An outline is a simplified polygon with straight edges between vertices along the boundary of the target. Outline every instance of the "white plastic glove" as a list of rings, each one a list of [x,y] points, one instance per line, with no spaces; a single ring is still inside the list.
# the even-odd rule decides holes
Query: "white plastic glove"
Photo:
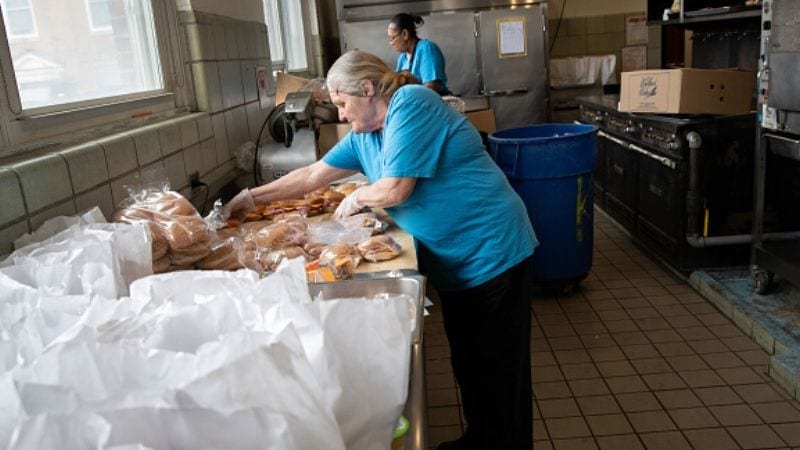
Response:
[[[238,194],[231,199],[222,209],[222,220],[227,221],[232,216],[239,218],[244,217],[248,212],[253,211],[256,207],[254,198],[249,189],[245,188]]]
[[[351,194],[344,198],[335,211],[334,216],[335,219],[341,219],[352,215],[358,212],[365,206],[358,201],[358,196],[360,192],[365,187],[360,187],[353,191]]]

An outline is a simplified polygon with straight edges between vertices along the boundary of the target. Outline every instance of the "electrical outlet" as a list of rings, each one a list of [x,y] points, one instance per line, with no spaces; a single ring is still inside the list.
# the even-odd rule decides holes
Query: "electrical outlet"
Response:
[[[199,172],[195,171],[196,172],[193,172],[188,175],[188,179],[190,187],[195,188],[199,186],[200,185]]]

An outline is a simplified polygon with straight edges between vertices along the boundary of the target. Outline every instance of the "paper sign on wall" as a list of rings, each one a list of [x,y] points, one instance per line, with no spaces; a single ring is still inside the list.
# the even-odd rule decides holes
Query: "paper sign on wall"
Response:
[[[639,70],[643,70],[647,68],[647,47],[642,45],[643,46],[630,46],[622,48],[622,72],[634,71]]]
[[[526,56],[527,52],[526,17],[507,17],[505,18],[497,19],[496,27],[497,31],[498,57],[502,58]]]
[[[626,26],[625,30],[626,34],[626,45],[646,44],[648,41],[648,33],[646,17],[644,16],[632,16],[627,18],[626,19]]]
[[[269,105],[268,98],[269,78],[272,77],[268,67],[262,66],[257,66],[255,69],[257,87],[258,91],[259,105],[261,109],[266,109]]]

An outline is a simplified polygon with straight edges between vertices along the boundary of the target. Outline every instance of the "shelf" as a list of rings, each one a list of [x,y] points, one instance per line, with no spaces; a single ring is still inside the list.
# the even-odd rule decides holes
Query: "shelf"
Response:
[[[754,9],[737,11],[715,14],[700,15],[692,17],[684,17],[682,22],[680,19],[673,19],[666,21],[648,21],[648,25],[678,25],[697,24],[730,20],[754,18],[761,18],[761,8]]]

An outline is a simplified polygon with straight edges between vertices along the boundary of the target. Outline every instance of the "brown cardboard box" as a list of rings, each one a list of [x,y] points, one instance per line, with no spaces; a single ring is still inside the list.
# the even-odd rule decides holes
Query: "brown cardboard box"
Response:
[[[319,136],[317,140],[317,149],[318,159],[321,158],[340,140],[350,131],[351,127],[350,123],[327,123],[329,124],[324,124],[319,127]]]
[[[492,109],[487,109],[483,110],[465,113],[466,116],[477,130],[488,133],[492,133],[496,131],[495,117]]]
[[[276,91],[275,104],[278,105],[284,102],[287,94],[289,93],[298,91],[305,87],[308,83],[315,80],[309,79],[288,74],[282,72],[278,72],[276,82]],[[326,90],[315,90],[312,94],[315,101],[320,102],[328,101],[329,97]]]
[[[622,73],[619,111],[631,112],[672,113],[697,114],[742,114],[750,112],[752,95],[756,76],[751,72],[728,69],[670,69],[627,72]]]

